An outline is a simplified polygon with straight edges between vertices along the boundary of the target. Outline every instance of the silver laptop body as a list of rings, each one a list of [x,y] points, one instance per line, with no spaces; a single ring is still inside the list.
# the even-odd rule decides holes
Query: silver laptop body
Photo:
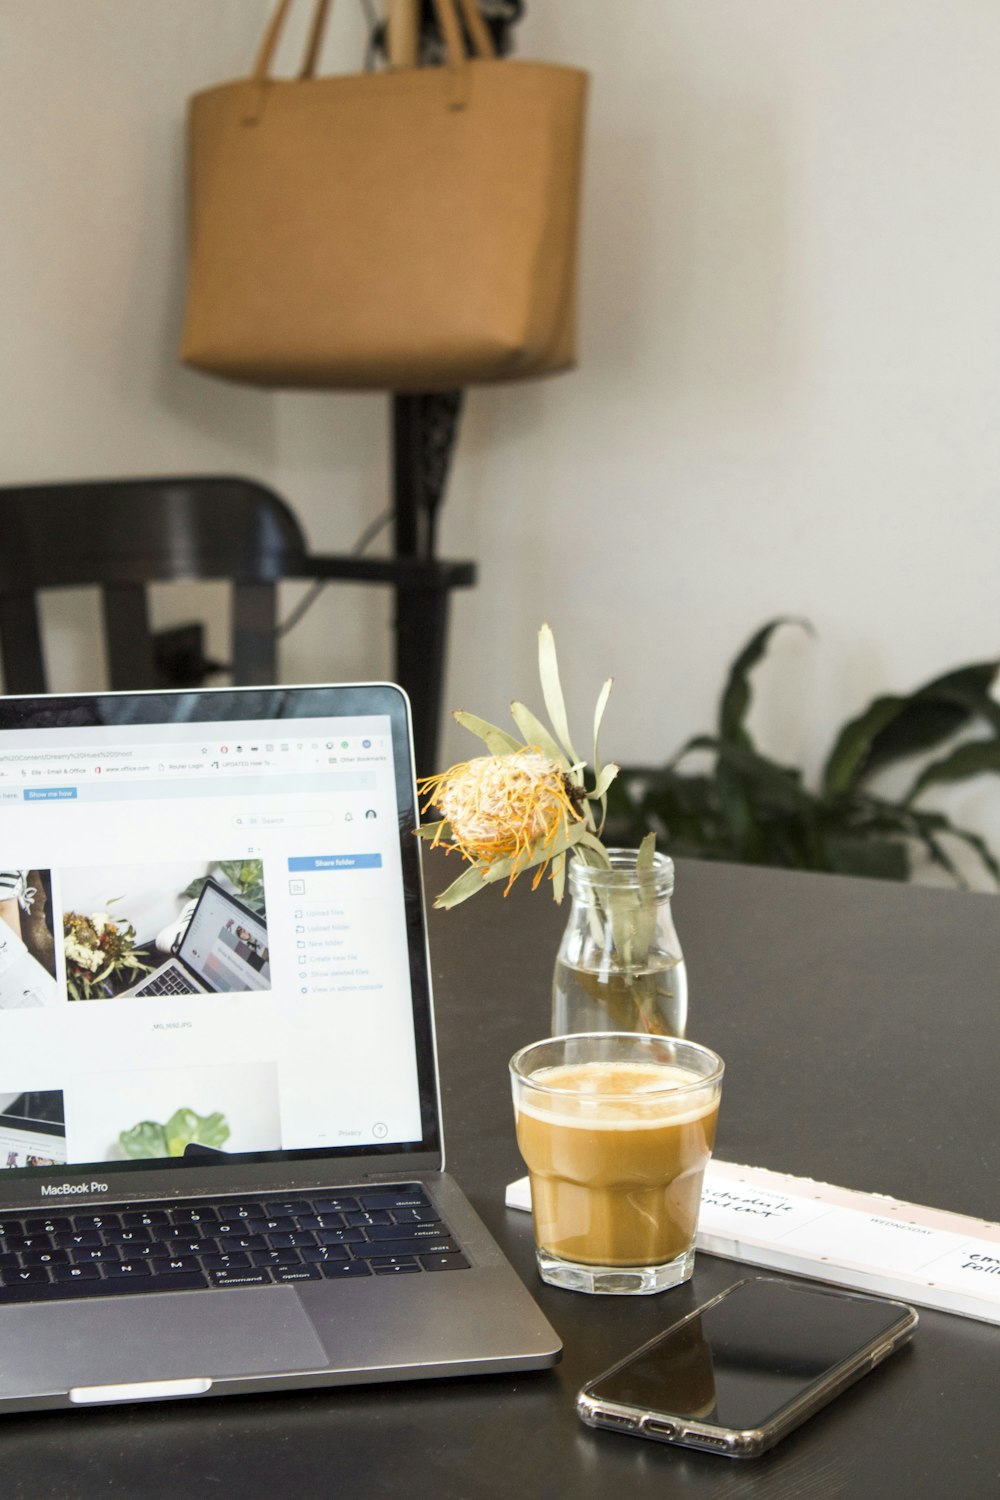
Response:
[[[559,1358],[560,1342],[444,1167],[408,707],[398,687],[380,684],[0,699],[0,811],[5,863],[24,872],[23,897],[0,911],[56,1000],[26,1007],[0,994],[0,1405],[19,1410],[545,1368]],[[143,996],[135,964],[156,967],[155,938],[197,893],[201,905],[180,943],[198,946],[199,971],[225,980],[189,995]],[[164,1276],[194,1277],[185,1238],[215,1247],[195,1289]],[[245,1239],[205,1234],[242,1214],[254,1232]],[[142,1239],[166,1222],[178,1230],[165,1252]],[[139,1284],[153,1267],[157,1290]]]

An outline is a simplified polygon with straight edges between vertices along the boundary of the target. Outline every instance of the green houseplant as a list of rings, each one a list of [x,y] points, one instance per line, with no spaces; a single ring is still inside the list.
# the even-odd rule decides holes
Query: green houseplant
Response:
[[[933,679],[908,694],[879,695],[837,731],[815,787],[807,786],[801,771],[765,755],[754,742],[746,723],[752,698],[751,674],[764,657],[778,627],[803,623],[777,618],[758,629],[733,662],[720,698],[715,733],[693,736],[663,766],[623,768],[610,789],[606,836],[615,842],[636,843],[652,829],[674,854],[904,880],[926,859],[946,871],[955,882],[964,883],[955,848],[963,844],[1000,887],[1000,863],[979,833],[955,825],[944,812],[924,804],[929,790],[1000,769],[1000,705],[989,695],[1000,661],[973,663]],[[911,763],[909,784],[901,796],[889,797],[878,789],[883,772]],[[696,752],[709,756],[709,769],[693,769]]]

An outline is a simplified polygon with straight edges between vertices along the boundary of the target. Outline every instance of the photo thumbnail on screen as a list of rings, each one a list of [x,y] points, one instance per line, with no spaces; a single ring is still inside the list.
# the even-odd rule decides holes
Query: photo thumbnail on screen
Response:
[[[138,866],[64,871],[62,875],[67,994],[71,1000],[142,998],[263,991],[271,989],[270,955],[264,897],[263,866],[260,860],[212,860],[200,865]]]

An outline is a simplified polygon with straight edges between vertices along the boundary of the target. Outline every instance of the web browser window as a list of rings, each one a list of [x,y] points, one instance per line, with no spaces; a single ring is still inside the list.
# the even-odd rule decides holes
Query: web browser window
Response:
[[[0,1168],[52,1163],[112,1163],[180,1153],[189,1141],[233,1154],[420,1141],[421,1119],[396,772],[389,719],[375,714],[360,717],[8,731],[0,737]]]

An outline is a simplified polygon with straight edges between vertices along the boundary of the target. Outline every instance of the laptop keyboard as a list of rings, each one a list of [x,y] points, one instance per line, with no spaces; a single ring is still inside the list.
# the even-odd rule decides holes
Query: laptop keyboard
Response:
[[[138,996],[187,995],[195,992],[193,986],[177,968],[169,966],[135,989],[134,994]]]
[[[258,1286],[328,1279],[338,1280],[465,1269],[470,1264],[419,1184],[406,1184],[347,1192],[244,1201],[164,1203],[125,1206],[108,1213],[98,1205],[64,1208],[48,1216],[34,1212],[0,1220],[0,1304],[143,1292]]]

